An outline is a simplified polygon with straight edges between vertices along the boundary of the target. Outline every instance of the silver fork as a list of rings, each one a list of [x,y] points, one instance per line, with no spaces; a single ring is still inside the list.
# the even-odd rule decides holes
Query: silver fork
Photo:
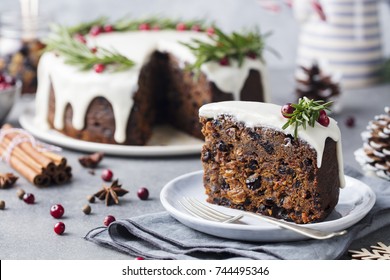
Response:
[[[232,223],[239,220],[245,216],[249,216],[257,218],[269,223],[279,226],[279,227],[287,229],[314,239],[320,239],[320,240],[332,238],[332,237],[344,235],[348,231],[344,230],[335,232],[327,232],[321,231],[314,229],[305,227],[274,218],[250,212],[245,212],[241,214],[234,216],[223,213],[212,208],[203,203],[196,199],[187,197],[183,197],[179,202],[188,212],[194,216],[208,220],[219,222],[228,223]]]

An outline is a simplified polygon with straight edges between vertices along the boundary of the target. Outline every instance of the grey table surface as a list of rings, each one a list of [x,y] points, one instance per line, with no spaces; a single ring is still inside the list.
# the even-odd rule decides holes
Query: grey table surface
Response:
[[[0,199],[6,200],[6,209],[0,212],[0,259],[130,259],[127,255],[98,246],[83,239],[86,233],[91,229],[101,225],[105,216],[109,214],[114,215],[117,219],[130,217],[164,210],[159,200],[160,191],[167,182],[180,175],[201,169],[201,163],[198,155],[175,157],[154,158],[114,157],[106,156],[94,175],[89,174],[87,169],[80,166],[77,159],[84,153],[70,150],[64,150],[64,154],[73,168],[74,179],[70,184],[56,187],[44,188],[38,188],[28,183],[24,178],[20,178],[15,188],[0,190]],[[352,153],[363,144],[360,135],[368,123],[375,115],[382,113],[385,106],[390,104],[390,84],[382,84],[370,88],[344,91],[341,100],[343,109],[340,113],[333,116],[339,123],[342,132],[344,163],[360,169]],[[81,209],[87,203],[86,196],[97,192],[103,184],[99,174],[104,167],[112,169],[115,177],[119,179],[130,193],[122,198],[120,205],[107,207],[100,201],[91,205],[92,213],[86,216]],[[272,103],[281,104],[294,100],[293,90],[294,84],[292,69],[272,69],[270,73],[270,84],[272,92]],[[390,245],[390,227],[386,227],[352,243],[350,249],[357,249],[375,244],[380,241]],[[66,225],[66,232],[61,236],[56,235],[53,231],[53,226],[57,221],[49,213],[50,205],[61,202],[65,209],[65,216],[61,219]],[[16,105],[8,118],[8,122],[18,126],[18,118],[27,104],[32,103],[21,99]],[[16,196],[16,190],[19,186],[27,192],[35,193],[36,201],[35,205],[27,205]],[[136,194],[139,187],[147,187],[150,192],[150,199],[146,201],[139,200]],[[354,116],[356,123],[355,127],[351,128],[346,127],[345,121],[348,116]],[[0,162],[0,172],[13,171],[6,165]],[[349,259],[346,253],[343,258]]]

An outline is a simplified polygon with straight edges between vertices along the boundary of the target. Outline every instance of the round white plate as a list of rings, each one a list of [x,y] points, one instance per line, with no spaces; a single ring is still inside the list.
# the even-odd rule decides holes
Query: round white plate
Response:
[[[195,217],[188,213],[178,202],[181,199],[186,196],[196,198],[201,201],[205,201],[207,197],[204,193],[203,180],[203,171],[199,171],[183,175],[171,181],[165,185],[160,194],[160,199],[165,209],[176,219],[185,225],[194,229],[212,235],[232,239],[248,241],[260,241],[267,242],[304,240],[309,238],[291,231],[283,229],[255,218],[246,216],[238,223],[232,224],[220,223],[206,220]],[[359,221],[368,213],[375,203],[375,194],[367,185],[356,179],[346,176],[346,187],[340,190],[340,194],[339,201],[335,209],[325,221],[313,224],[301,225],[303,226],[325,231],[336,231],[346,229]],[[215,205],[209,204],[212,207],[227,214],[235,215],[242,211],[237,210]]]
[[[72,138],[51,129],[47,130],[36,125],[34,121],[34,110],[31,108],[27,108],[19,118],[20,125],[34,136],[46,142],[62,147],[87,152],[103,152],[107,154],[123,156],[167,156],[184,155],[199,154],[203,145],[203,141],[179,131],[169,126],[160,126],[155,128],[151,140],[144,146],[117,145],[97,143],[84,141]]]

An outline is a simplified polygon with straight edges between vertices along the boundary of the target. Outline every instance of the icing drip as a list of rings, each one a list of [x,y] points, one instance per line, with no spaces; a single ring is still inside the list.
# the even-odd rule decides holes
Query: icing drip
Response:
[[[36,117],[35,121],[39,126],[42,122],[47,128],[47,120],[49,103],[50,85],[53,85],[56,102],[55,106],[54,127],[60,130],[64,128],[64,116],[66,107],[68,104],[72,107],[73,113],[72,125],[76,129],[80,130],[84,128],[86,113],[91,102],[98,97],[105,97],[112,106],[115,119],[115,131],[114,138],[116,142],[123,143],[126,139],[126,133],[127,121],[133,105],[133,94],[137,89],[137,84],[139,69],[133,69],[128,71],[116,73],[103,73],[99,74],[92,72],[80,72],[75,68],[65,64],[60,58],[51,53],[47,53],[42,56],[39,68],[39,84],[36,103]]]
[[[126,139],[127,122],[133,106],[133,97],[138,88],[138,77],[143,64],[147,62],[154,51],[169,52],[179,59],[184,69],[186,63],[193,63],[196,59],[189,49],[179,42],[189,42],[193,39],[210,40],[206,34],[197,32],[157,31],[140,32],[114,32],[88,38],[88,45],[93,46],[98,46],[117,51],[136,62],[136,66],[129,70],[117,73],[105,72],[98,74],[93,71],[80,71],[75,67],[65,64],[62,58],[46,52],[42,57],[39,64],[38,75],[39,82],[36,99],[36,124],[46,129],[49,128],[48,120],[50,87],[53,86],[56,100],[55,105],[54,128],[61,130],[64,126],[64,113],[68,104],[73,108],[72,124],[75,129],[82,130],[85,125],[85,117],[90,103],[97,97],[105,97],[112,106],[115,119],[115,131],[114,138],[117,143],[123,143]],[[241,69],[234,63],[229,66],[221,66],[217,63],[211,62],[206,63],[201,67],[210,82],[214,82],[219,89],[228,93],[232,93],[237,100],[251,69],[259,70],[261,76],[265,100],[268,101],[267,89],[267,72],[264,63],[258,59],[246,59]]]
[[[226,101],[224,102],[212,103],[204,105],[200,108],[199,113],[200,117],[212,118],[216,118],[221,115],[227,115],[232,116],[237,122],[243,122],[246,126],[251,128],[261,126],[271,127],[284,133],[294,135],[293,128],[289,127],[285,130],[281,130],[286,120],[281,114],[281,107],[273,104],[256,102],[232,101]],[[328,137],[337,142],[337,153],[340,183],[341,187],[345,186],[345,182],[343,170],[343,166],[341,142],[341,134],[336,121],[330,117],[330,124],[326,128],[317,123],[314,127],[308,126],[305,131],[302,127],[299,127],[298,132],[299,137],[308,143],[317,152],[317,165],[319,169],[321,166],[325,146],[325,142]]]
[[[207,77],[211,81],[215,82],[219,89],[225,92],[232,93],[236,101],[240,100],[240,94],[243,86],[248,76],[251,69],[259,71],[261,75],[261,83],[264,88],[266,84],[267,78],[267,72],[264,65],[261,60],[257,59],[245,59],[243,64],[240,68],[237,61],[233,61],[229,67],[221,67],[219,63],[213,62],[209,62],[202,65],[201,70]],[[267,90],[265,87],[264,91],[264,100],[269,101]]]

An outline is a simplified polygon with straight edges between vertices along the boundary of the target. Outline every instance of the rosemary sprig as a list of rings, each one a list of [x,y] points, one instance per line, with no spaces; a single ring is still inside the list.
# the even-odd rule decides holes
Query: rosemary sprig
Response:
[[[78,66],[80,70],[88,70],[97,64],[102,64],[105,66],[109,66],[109,69],[113,71],[120,71],[128,69],[136,65],[133,61],[115,51],[112,51],[101,47],[97,48],[97,52],[92,52],[88,46],[74,39],[68,29],[64,27],[56,26],[54,27],[54,33],[46,42],[46,50],[55,52],[64,57],[66,63],[72,65]]]
[[[156,16],[153,17],[150,17],[136,20],[132,19],[124,18],[117,21],[113,23],[113,26],[116,31],[133,31],[138,30],[141,24],[146,24],[150,26],[150,28],[157,27],[161,30],[176,29],[176,26],[180,23],[184,23],[188,30],[196,24],[201,30],[205,30],[207,27],[205,20],[200,19],[196,20],[188,21],[184,21],[177,19],[174,20],[166,18],[163,18]]]
[[[88,33],[93,26],[103,26],[107,24],[109,22],[108,21],[107,17],[100,17],[96,19],[88,22],[80,23],[80,24],[69,27],[67,29],[70,35],[73,35],[77,33],[80,34],[84,35]]]
[[[288,117],[288,121],[284,124],[282,128],[283,130],[290,126],[294,126],[294,139],[297,139],[299,125],[306,129],[307,125],[314,127],[316,122],[320,115],[320,110],[325,110],[330,111],[329,106],[331,105],[332,101],[326,103],[322,100],[313,100],[306,98],[308,97],[304,97],[299,99],[298,104],[290,104],[294,109],[293,113],[284,115]]]
[[[195,64],[189,65],[188,69],[195,72],[195,74],[199,74],[201,66],[205,63],[211,61],[220,61],[225,58],[238,61],[238,65],[241,67],[246,56],[251,55],[262,59],[262,52],[265,46],[264,40],[269,34],[261,36],[258,30],[248,32],[240,34],[236,32],[230,34],[226,34],[219,29],[215,27],[215,34],[210,37],[211,42],[207,42],[196,39],[193,39],[191,43],[181,43],[186,46],[193,52],[196,57]]]
[[[184,23],[188,30],[190,28],[196,25],[202,30],[206,30],[209,25],[207,25],[205,20],[199,19],[188,21],[183,21],[179,19],[174,19],[163,18],[156,16],[140,19],[132,19],[127,16],[112,23],[110,23],[106,17],[100,17],[95,20],[83,23],[73,26],[67,28],[70,34],[73,35],[77,33],[83,35],[88,34],[92,27],[97,26],[103,27],[105,25],[111,24],[115,31],[121,32],[130,31],[134,31],[139,30],[139,26],[142,24],[146,24],[150,26],[150,28],[157,27],[161,30],[176,29],[177,24]]]

